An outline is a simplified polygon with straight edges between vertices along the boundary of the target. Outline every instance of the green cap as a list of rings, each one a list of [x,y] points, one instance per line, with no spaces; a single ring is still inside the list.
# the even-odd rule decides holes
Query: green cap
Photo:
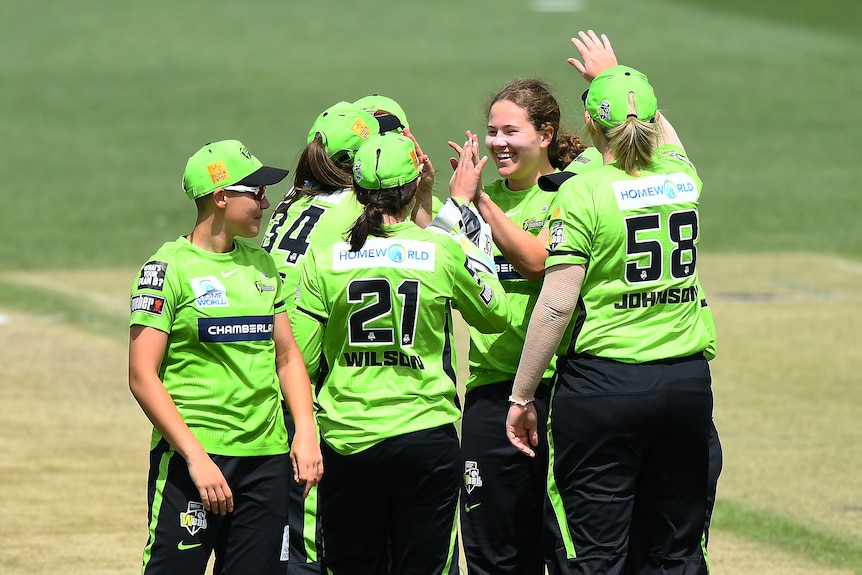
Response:
[[[388,97],[376,93],[356,100],[353,104],[376,116],[393,115],[405,129],[410,127],[405,113],[402,107],[394,100]]]
[[[594,78],[590,85],[585,102],[586,110],[595,121],[607,128],[612,128],[624,122],[629,116],[629,94],[633,93],[635,98],[636,116],[639,120],[648,121],[654,119],[657,109],[657,100],[652,87],[644,74],[632,68],[620,65],[607,69]]]
[[[414,144],[412,140],[396,132],[389,132],[381,134],[376,134],[370,137],[361,145],[354,158],[353,171],[354,181],[358,186],[370,190],[379,190],[393,188],[406,184],[416,179],[420,173],[420,168]]]
[[[220,188],[236,184],[254,187],[277,184],[289,174],[288,170],[264,166],[239,140],[223,140],[207,144],[188,159],[183,176],[183,188],[189,199],[195,199],[209,194]]]
[[[361,143],[371,135],[379,131],[378,124],[372,115],[359,107],[347,102],[338,102],[320,114],[316,119],[308,133],[307,142],[312,142],[316,134],[320,133],[328,156],[335,161],[352,160]]]

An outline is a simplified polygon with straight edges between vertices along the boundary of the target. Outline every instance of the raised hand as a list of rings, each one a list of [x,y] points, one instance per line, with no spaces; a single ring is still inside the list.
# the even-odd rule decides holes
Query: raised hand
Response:
[[[405,128],[402,134],[412,140],[416,149],[417,159],[420,165],[420,173],[421,177],[416,197],[417,201],[411,217],[414,222],[421,227],[427,226],[433,218],[433,189],[435,182],[435,171],[429,156],[424,154],[418,141],[409,129]]]
[[[574,57],[566,60],[589,82],[605,70],[618,65],[617,59],[609,40],[604,33],[599,37],[593,30],[579,31],[578,37],[570,39],[578,50],[584,63]]]
[[[482,183],[481,172],[488,159],[486,155],[480,159],[478,155],[478,137],[468,131],[466,143],[462,147],[451,141],[447,143],[458,152],[460,158],[449,160],[455,170],[449,182],[450,196],[461,198],[468,201],[473,201],[478,193],[482,191]]]

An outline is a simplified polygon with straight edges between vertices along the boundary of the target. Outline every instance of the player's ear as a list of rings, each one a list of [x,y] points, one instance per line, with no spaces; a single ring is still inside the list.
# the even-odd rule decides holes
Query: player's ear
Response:
[[[212,194],[212,200],[215,205],[220,208],[226,207],[226,198],[227,198],[225,190],[222,188],[215,190]]]
[[[541,141],[540,146],[545,147],[549,146],[554,136],[555,131],[554,127],[550,124],[546,124],[541,131]]]

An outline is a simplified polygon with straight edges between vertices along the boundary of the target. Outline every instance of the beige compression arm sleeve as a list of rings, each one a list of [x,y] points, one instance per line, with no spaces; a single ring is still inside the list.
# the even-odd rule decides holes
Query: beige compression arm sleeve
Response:
[[[554,265],[546,271],[542,288],[531,316],[526,337],[512,391],[512,401],[519,403],[531,401],[544,373],[559,345],[575,309],[585,274],[585,267],[581,265]]]

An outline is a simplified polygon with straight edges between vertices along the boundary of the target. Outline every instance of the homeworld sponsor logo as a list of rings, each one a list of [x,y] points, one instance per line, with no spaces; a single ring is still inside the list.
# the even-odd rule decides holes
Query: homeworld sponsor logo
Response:
[[[218,279],[213,276],[198,278],[193,278],[190,280],[195,296],[195,305],[197,308],[218,307],[224,307],[229,305],[224,285]]]
[[[698,190],[693,180],[685,173],[652,176],[640,179],[617,181],[612,183],[619,210],[626,210],[668,204],[697,202],[698,198]]]
[[[252,316],[205,318],[198,318],[198,336],[200,342],[211,343],[225,343],[245,341],[265,341],[271,339],[273,327],[273,316],[269,315],[262,316]]]
[[[180,525],[186,529],[192,535],[196,535],[198,531],[207,529],[207,516],[205,508],[201,502],[188,501],[187,511],[179,513]]]
[[[349,367],[359,368],[366,367],[405,367],[416,370],[424,370],[424,363],[421,357],[414,355],[410,355],[394,350],[388,350],[383,352],[371,351],[343,352],[343,356],[344,366]]]
[[[435,263],[434,243],[429,242],[410,240],[404,240],[397,242],[383,238],[369,239],[362,248],[356,251],[351,251],[347,243],[338,243],[333,246],[333,270],[358,269],[366,269],[372,267],[388,267],[419,270],[424,271],[434,271]]]
[[[466,491],[471,494],[475,488],[483,486],[483,482],[479,470],[477,461],[471,461],[467,460],[465,463],[464,479]]]
[[[698,287],[694,285],[687,288],[671,288],[667,290],[647,292],[641,292],[622,294],[620,300],[613,305],[617,309],[631,309],[652,307],[658,305],[673,305],[686,303],[698,300]]]
[[[137,289],[150,289],[162,291],[164,283],[166,270],[169,263],[158,261],[148,261],[142,268],[137,283]]]

